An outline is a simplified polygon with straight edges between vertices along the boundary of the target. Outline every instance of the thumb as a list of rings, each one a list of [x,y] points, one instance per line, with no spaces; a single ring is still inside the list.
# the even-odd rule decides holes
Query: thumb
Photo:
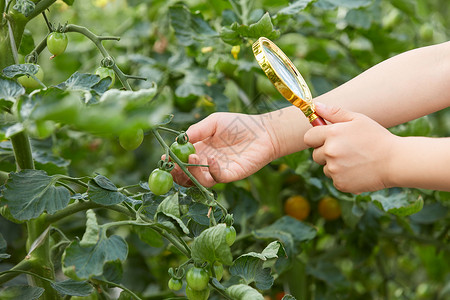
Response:
[[[335,123],[351,121],[355,118],[356,114],[356,113],[349,111],[346,110],[342,108],[334,106],[329,106],[325,104],[320,102],[316,102],[315,107],[317,114],[326,120],[332,123]]]

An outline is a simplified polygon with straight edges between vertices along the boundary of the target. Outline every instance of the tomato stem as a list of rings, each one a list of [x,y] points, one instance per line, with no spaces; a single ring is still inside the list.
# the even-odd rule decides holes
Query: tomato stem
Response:
[[[156,129],[158,130],[162,130],[167,132],[172,133],[178,136],[180,133],[181,135],[181,131],[179,131],[169,128],[161,126],[157,126]]]
[[[103,40],[119,40],[119,37],[114,37],[108,36],[102,37],[95,34],[85,27],[71,24],[66,26],[66,32],[76,32],[81,34],[85,36],[92,41],[99,50],[105,59],[106,58],[111,57],[107,50],[105,48],[102,43]],[[127,80],[127,76],[122,72],[115,62],[112,68],[126,90],[132,90],[132,89]]]
[[[200,190],[207,200],[212,203],[212,202],[216,202],[211,192],[209,191],[199,183],[195,177],[188,171],[186,166],[185,165],[170,149],[170,148],[165,142],[162,138],[158,131],[158,128],[153,128],[152,131],[154,135],[160,144],[164,149],[164,150],[169,152],[169,154],[170,158],[178,164],[180,168],[188,177]]]
[[[17,271],[21,270],[24,271],[28,270],[32,268],[32,264],[30,260],[31,259],[26,258],[24,259],[9,270],[10,271]],[[14,272],[8,273],[4,272],[0,272],[0,285],[1,285],[6,282],[7,282],[12,279],[21,274],[19,273],[12,273]]]

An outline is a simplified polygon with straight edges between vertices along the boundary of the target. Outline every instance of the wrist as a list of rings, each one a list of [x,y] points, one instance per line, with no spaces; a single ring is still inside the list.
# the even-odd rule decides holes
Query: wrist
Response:
[[[311,127],[307,119],[297,107],[290,106],[282,109],[261,115],[264,125],[270,135],[275,151],[275,155],[274,159],[309,148],[304,143],[304,135]]]

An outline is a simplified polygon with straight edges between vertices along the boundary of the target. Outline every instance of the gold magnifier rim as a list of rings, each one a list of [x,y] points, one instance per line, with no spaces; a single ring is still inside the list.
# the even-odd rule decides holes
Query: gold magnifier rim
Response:
[[[290,59],[286,56],[282,50],[270,40],[264,37],[260,37],[253,45],[252,48],[254,55],[258,63],[268,78],[276,88],[283,96],[285,98],[295,106],[301,109],[306,116],[312,121],[316,118],[314,106],[310,90],[306,82]],[[267,56],[263,46],[265,46],[273,51],[289,69],[290,73],[294,76],[304,94],[304,98],[303,98],[295,93],[291,89],[272,65]]]

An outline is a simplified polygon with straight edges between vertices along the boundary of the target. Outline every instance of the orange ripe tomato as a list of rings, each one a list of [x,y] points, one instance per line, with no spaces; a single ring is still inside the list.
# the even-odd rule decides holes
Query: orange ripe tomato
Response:
[[[341,209],[338,200],[332,197],[328,196],[326,196],[319,201],[318,207],[319,213],[324,219],[329,221],[338,219],[341,215]]]
[[[308,201],[305,197],[299,195],[295,195],[290,197],[289,197],[284,204],[284,209],[286,214],[299,220],[304,220],[309,216],[310,210],[310,205]]]

